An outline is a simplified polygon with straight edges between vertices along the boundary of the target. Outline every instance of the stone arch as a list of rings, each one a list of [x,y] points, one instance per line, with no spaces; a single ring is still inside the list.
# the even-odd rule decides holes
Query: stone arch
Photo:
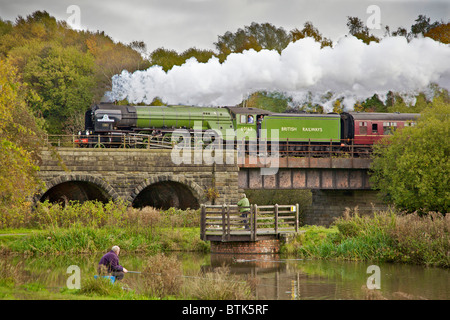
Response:
[[[183,209],[190,208],[197,209],[202,201],[204,200],[204,190],[196,183],[182,176],[164,175],[149,177],[137,186],[131,195],[129,200],[133,207],[141,207],[147,205],[165,209],[172,206]]]
[[[69,200],[77,200],[82,201],[93,200],[97,200],[102,202],[106,202],[110,200],[115,200],[119,198],[119,196],[116,192],[110,185],[110,184],[97,177],[89,175],[62,175],[52,179],[52,180],[46,182],[46,188],[39,193],[35,198],[35,203],[42,201],[48,200],[51,202],[66,202]],[[65,193],[74,193],[69,195]]]

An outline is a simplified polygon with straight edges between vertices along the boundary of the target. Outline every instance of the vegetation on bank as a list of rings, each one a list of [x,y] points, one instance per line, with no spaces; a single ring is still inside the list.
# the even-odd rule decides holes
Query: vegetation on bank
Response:
[[[67,206],[45,202],[39,204],[35,210],[24,215],[2,216],[0,224],[3,228],[20,227],[35,230],[24,236],[14,238],[0,239],[2,252],[17,252],[29,254],[87,253],[98,252],[103,252],[115,244],[125,248],[129,252],[197,251],[208,251],[209,244],[199,239],[199,210],[185,210],[171,209],[162,211],[149,207],[141,209],[128,208],[124,202],[110,202],[105,204],[95,201],[82,203],[74,202]]]
[[[210,245],[199,238],[199,211],[171,209],[163,211],[148,207],[141,209],[130,208],[121,202],[102,203],[93,201],[62,206],[58,204],[42,203],[26,217],[17,218],[14,227],[21,227],[21,235],[0,238],[0,250],[4,253],[12,252],[28,254],[92,253],[103,252],[116,243],[128,252],[159,253],[173,251],[188,251],[207,252]],[[365,215],[361,216],[356,208],[346,212],[344,216],[338,219],[328,228],[316,226],[304,226],[301,233],[292,241],[284,245],[282,252],[308,258],[398,262],[441,267],[450,267],[450,216],[434,212],[426,214],[413,213],[409,214],[401,213],[393,210],[376,213],[372,216]],[[11,228],[4,229],[7,225],[2,220],[4,233],[11,233]]]
[[[300,233],[295,239],[284,247],[284,252],[310,258],[392,262],[406,263],[447,268],[450,267],[450,216],[432,212],[425,215],[416,213],[406,214],[390,211],[375,213],[372,217],[359,215],[357,210],[353,211],[348,210],[344,216],[336,220],[330,228],[314,226],[307,226],[302,228],[304,232]]]

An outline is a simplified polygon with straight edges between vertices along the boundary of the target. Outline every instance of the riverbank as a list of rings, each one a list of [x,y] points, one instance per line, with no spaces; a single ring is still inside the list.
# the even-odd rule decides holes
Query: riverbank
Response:
[[[129,208],[123,203],[109,203],[87,202],[83,204],[75,203],[65,207],[55,204],[43,203],[31,214],[22,219],[23,225],[16,229],[12,228],[0,230],[0,248],[1,253],[42,254],[57,254],[64,253],[79,254],[105,251],[113,245],[117,245],[129,252],[159,253],[173,251],[209,252],[209,243],[201,240],[199,236],[199,210],[183,210],[171,209],[162,211],[151,208],[135,209]],[[371,216],[360,216],[357,211],[348,210],[341,218],[337,219],[331,227],[303,226],[300,233],[291,241],[282,247],[282,252],[303,258],[353,260],[362,261],[398,262],[446,268],[450,267],[450,216],[432,212],[426,215],[412,214],[403,214],[393,211],[379,212]]]
[[[335,221],[332,227],[328,228],[312,226],[302,228],[304,232],[299,234],[294,240],[284,246],[283,252],[306,258],[333,259],[362,261],[405,263],[446,268],[450,267],[450,216],[432,212],[426,215],[412,214],[402,214],[392,211],[380,212],[370,216],[360,216],[357,211],[348,211],[345,215]]]

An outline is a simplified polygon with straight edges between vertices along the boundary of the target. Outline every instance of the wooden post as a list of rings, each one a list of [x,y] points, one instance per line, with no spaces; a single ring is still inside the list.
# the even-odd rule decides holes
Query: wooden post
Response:
[[[275,204],[274,210],[275,218],[275,232],[277,235],[278,231],[278,204]]]
[[[256,203],[254,206],[254,211],[253,215],[254,225],[253,235],[254,241],[257,241],[257,217],[258,209]]]
[[[225,206],[227,207],[227,239],[229,242],[230,238],[230,210],[229,206]]]
[[[201,239],[204,241],[206,241],[206,208],[204,204],[202,204],[201,207],[201,226],[200,224],[201,230]]]
[[[225,207],[226,206],[222,205],[222,241],[225,241],[226,228],[225,219]]]

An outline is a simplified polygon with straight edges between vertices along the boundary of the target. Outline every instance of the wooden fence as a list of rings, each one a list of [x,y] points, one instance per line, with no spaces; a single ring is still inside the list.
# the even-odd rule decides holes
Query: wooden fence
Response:
[[[299,226],[299,205],[273,205],[259,206],[254,204],[248,207],[239,207],[236,205],[201,205],[201,239],[207,241],[256,241],[263,238],[277,238],[280,234],[293,233],[297,233]],[[241,212],[244,208],[247,212]]]

